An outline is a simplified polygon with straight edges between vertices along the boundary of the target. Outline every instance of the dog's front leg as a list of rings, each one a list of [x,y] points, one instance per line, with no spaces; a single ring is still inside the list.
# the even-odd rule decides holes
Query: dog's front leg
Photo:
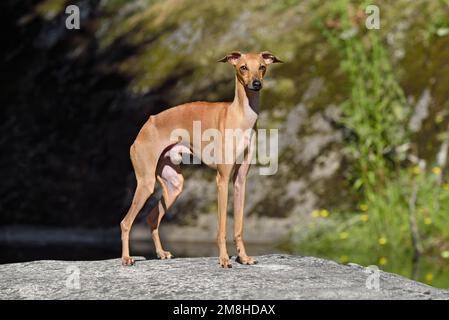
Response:
[[[230,262],[229,256],[227,252],[226,243],[226,226],[227,210],[228,192],[228,188],[230,173],[232,169],[227,166],[223,166],[222,168],[219,168],[216,179],[217,180],[218,198],[218,222],[217,243],[219,251],[219,261],[220,265],[224,268],[231,268],[232,266]]]
[[[255,259],[247,255],[243,239],[243,230],[244,208],[245,199],[246,181],[251,162],[253,151],[253,146],[251,143],[248,149],[248,153],[241,164],[237,166],[234,175],[233,183],[234,185],[234,240],[238,254],[238,259],[240,263],[245,264],[252,265],[258,263]]]

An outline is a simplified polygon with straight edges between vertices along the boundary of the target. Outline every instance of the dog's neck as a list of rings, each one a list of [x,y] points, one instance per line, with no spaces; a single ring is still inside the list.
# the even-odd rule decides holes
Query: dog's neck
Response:
[[[249,107],[257,116],[259,113],[259,91],[251,90],[247,88],[240,82],[236,75],[235,80],[235,95],[234,99],[233,104],[239,107],[241,111],[245,114],[249,111]]]

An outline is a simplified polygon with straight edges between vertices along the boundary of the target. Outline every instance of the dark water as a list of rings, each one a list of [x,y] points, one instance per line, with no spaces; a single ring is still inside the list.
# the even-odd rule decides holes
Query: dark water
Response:
[[[34,246],[26,245],[0,245],[0,264],[41,260],[99,260],[120,258],[121,254],[121,246],[119,242],[118,243],[106,246],[95,246],[59,244],[38,245]],[[164,249],[171,251],[175,257],[189,257],[212,256],[217,256],[218,252],[214,243],[205,243],[167,242]],[[132,241],[130,249],[132,256],[143,256],[148,259],[152,259],[156,258],[153,246],[150,241]],[[269,244],[247,244],[247,251],[252,255],[259,255],[277,253],[282,253],[282,251]],[[228,250],[230,255],[236,254],[233,244],[228,244]]]
[[[0,263],[3,264],[7,263],[24,262],[39,260],[99,260],[115,258],[119,257],[119,251],[114,248],[105,248],[85,247],[62,245],[34,246],[6,246],[2,245],[0,248],[1,253],[0,258]]]

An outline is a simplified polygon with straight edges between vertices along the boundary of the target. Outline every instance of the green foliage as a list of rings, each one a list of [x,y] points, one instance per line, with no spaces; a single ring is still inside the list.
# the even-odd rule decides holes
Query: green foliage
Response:
[[[409,220],[410,214],[409,202],[413,187],[417,187],[416,217],[424,255],[420,264],[420,270],[418,280],[443,287],[449,286],[447,275],[449,271],[448,257],[449,249],[449,225],[446,214],[449,210],[449,185],[445,184],[441,186],[439,182],[439,174],[419,170],[415,168],[401,171],[398,177],[386,184],[385,189],[379,189],[366,195],[366,201],[360,203],[358,210],[351,212],[341,213],[337,212],[330,214],[328,218],[314,217],[309,226],[311,231],[307,238],[298,245],[297,249],[302,253],[325,256],[344,263],[349,262],[355,262],[364,265],[377,265],[386,270],[412,277],[413,263],[413,250]],[[321,219],[327,223],[317,223]],[[431,276],[433,281],[428,281]]]
[[[449,222],[445,215],[449,210],[449,184],[442,184],[442,169],[436,166],[430,173],[405,161],[409,155],[404,151],[400,152],[398,147],[411,144],[411,135],[407,125],[412,113],[392,67],[392,61],[379,30],[365,30],[363,22],[358,24],[353,18],[365,7],[354,6],[347,0],[335,1],[329,15],[333,20],[331,27],[321,20],[317,24],[329,43],[340,55],[340,68],[348,77],[347,99],[340,104],[343,112],[343,124],[356,136],[346,146],[347,155],[351,162],[349,179],[353,182],[353,191],[359,200],[357,208],[351,212],[338,212],[331,214],[325,223],[314,221],[310,224],[312,232],[296,247],[301,253],[322,255],[345,263],[350,261],[366,265],[377,264],[385,269],[443,287],[448,286]],[[416,250],[420,250],[425,256],[416,262]],[[320,215],[313,211],[313,218],[320,220]],[[418,238],[417,243],[412,242],[414,237]],[[417,227],[413,229],[415,219]]]
[[[390,60],[377,30],[363,31],[363,21],[360,25],[352,23],[349,14],[350,5],[348,0],[337,1],[335,17],[340,23],[340,28],[329,29],[322,25],[322,30],[330,44],[340,52],[341,60],[341,68],[349,77],[348,99],[341,104],[344,115],[343,121],[346,127],[350,128],[356,135],[357,141],[348,145],[348,151],[355,160],[354,183],[355,188],[373,188],[387,178],[389,172],[386,167],[385,154],[401,144],[406,143],[408,139],[408,133],[405,129],[409,111],[404,94],[396,79],[391,66]]]
[[[57,0],[47,0],[38,4],[35,9],[36,13],[43,17],[45,19],[50,20],[54,18],[54,17],[65,9],[65,1]]]

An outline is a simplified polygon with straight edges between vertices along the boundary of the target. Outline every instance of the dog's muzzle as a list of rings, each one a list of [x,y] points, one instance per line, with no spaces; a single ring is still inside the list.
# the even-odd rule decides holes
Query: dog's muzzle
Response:
[[[252,81],[251,85],[247,87],[251,90],[258,91],[262,89],[262,85],[261,81],[257,80],[253,80],[255,81]]]

